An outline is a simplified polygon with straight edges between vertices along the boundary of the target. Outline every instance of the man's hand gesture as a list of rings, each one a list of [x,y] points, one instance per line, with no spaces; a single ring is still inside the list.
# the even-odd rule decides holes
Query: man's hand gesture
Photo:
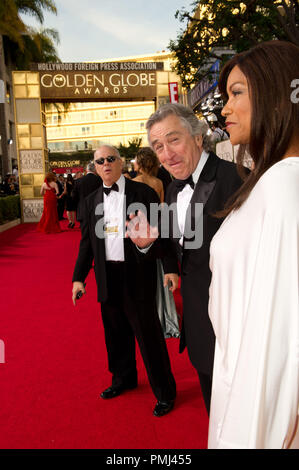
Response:
[[[126,221],[126,238],[130,238],[133,242],[137,246],[141,249],[147,248],[149,246],[158,238],[159,233],[157,227],[153,227],[149,224],[145,215],[140,211],[138,211],[137,215],[133,214],[129,215],[130,221]]]

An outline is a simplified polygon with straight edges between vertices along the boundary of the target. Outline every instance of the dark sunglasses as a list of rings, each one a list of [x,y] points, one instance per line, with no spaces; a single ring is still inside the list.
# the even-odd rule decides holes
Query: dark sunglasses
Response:
[[[108,163],[110,163],[114,162],[117,158],[116,156],[109,156],[105,158],[100,158],[96,160],[95,159],[95,163],[99,165],[103,165],[106,159]]]

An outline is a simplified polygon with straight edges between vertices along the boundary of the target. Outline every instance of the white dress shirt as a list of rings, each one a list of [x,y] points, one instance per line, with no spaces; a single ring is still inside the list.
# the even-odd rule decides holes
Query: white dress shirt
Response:
[[[179,192],[177,196],[177,205],[178,223],[179,229],[182,235],[184,234],[186,217],[188,207],[194,191],[189,184],[186,184],[182,191]],[[195,170],[192,174],[192,178],[194,182],[194,185],[196,185],[200,175],[207,160],[210,155],[204,150],[201,155],[200,159],[197,166]],[[183,246],[183,235],[179,241],[181,246]]]
[[[108,261],[124,261],[124,234],[125,230],[124,217],[124,208],[125,186],[125,177],[122,175],[116,183],[119,189],[118,192],[113,190],[107,195],[103,192],[104,212],[105,245],[106,259]],[[104,183],[102,187],[107,187]]]

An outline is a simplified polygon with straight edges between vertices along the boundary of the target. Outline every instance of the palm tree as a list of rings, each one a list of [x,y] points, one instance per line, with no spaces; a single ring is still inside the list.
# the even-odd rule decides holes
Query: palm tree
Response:
[[[18,13],[22,13],[27,14],[33,16],[42,24],[44,20],[43,10],[47,10],[57,15],[57,9],[53,0],[14,0],[18,11]]]
[[[41,28],[40,30],[27,26],[20,17],[19,14],[29,15],[35,17],[42,26],[44,19],[43,10],[47,10],[57,15],[57,10],[53,0],[1,0],[0,9],[0,34],[5,37],[5,45],[7,49],[6,53],[10,53],[12,60],[16,65],[18,69],[22,68],[24,69],[28,68],[30,62],[40,62],[59,61],[59,58],[54,45],[59,43],[59,36],[57,30]]]
[[[59,36],[56,30],[43,28],[39,30],[27,26],[24,21],[20,18],[19,14],[29,15],[35,17],[42,26],[44,19],[43,11],[50,11],[56,15],[57,11],[54,0],[0,0],[0,81],[6,82],[6,63],[14,64],[14,68],[21,70],[25,70],[29,68],[30,62],[47,62],[51,61],[55,62],[60,61],[55,46],[59,41]],[[8,163],[7,134],[5,110],[5,102],[0,101],[0,134],[2,146],[3,168],[4,174],[8,172]]]
[[[18,14],[18,10],[15,1],[9,0],[3,0],[0,4],[0,32],[1,36],[5,36],[10,38],[13,41],[18,44],[19,48],[23,48],[23,39],[22,35],[26,32],[26,26],[20,18]]]
[[[8,38],[7,37],[5,43],[10,52],[11,61],[15,64],[16,69],[20,70],[24,70],[28,69],[31,62],[60,62],[54,43],[59,43],[59,37],[58,33],[55,29],[45,28],[36,29],[27,27],[26,33],[22,38],[23,47],[16,47],[16,43]]]

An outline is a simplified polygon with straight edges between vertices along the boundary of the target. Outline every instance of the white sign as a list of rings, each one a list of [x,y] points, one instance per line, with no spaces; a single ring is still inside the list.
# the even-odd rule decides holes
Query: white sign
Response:
[[[220,142],[216,145],[216,153],[219,158],[230,161],[235,162],[236,162],[237,155],[239,147],[239,145],[233,146],[230,141],[231,140],[228,140]],[[244,166],[250,169],[252,168],[252,164],[253,162],[251,157],[247,150],[244,155],[243,164]]]
[[[42,150],[22,150],[19,152],[20,160],[20,174],[40,173],[44,173],[43,160],[43,154]]]
[[[169,92],[170,102],[173,103],[178,103],[178,97],[179,99],[178,90],[178,83],[176,82],[172,82],[168,83],[169,88]]]
[[[224,141],[217,143],[216,148],[216,153],[219,158],[230,161],[235,161],[234,156],[234,148],[231,143],[230,140],[225,140],[227,141]]]
[[[23,200],[23,218],[24,223],[39,222],[40,219],[42,215],[43,209],[43,199],[29,199],[27,200]]]

